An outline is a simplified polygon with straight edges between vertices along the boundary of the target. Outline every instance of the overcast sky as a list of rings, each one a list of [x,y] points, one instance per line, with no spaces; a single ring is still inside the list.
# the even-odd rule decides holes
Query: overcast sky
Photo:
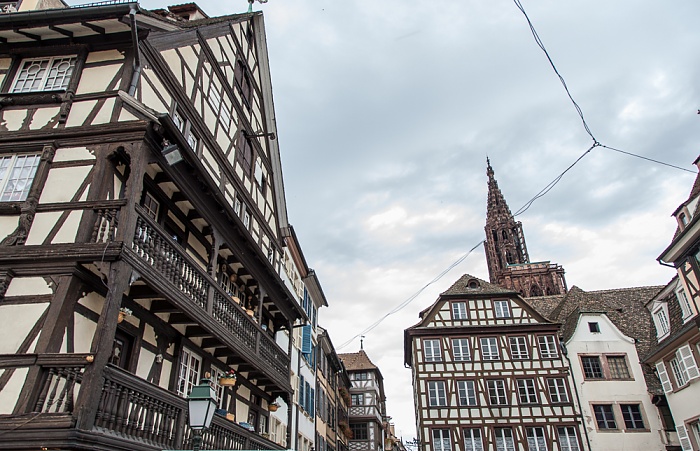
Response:
[[[524,17],[512,1],[468,0],[438,2],[425,0],[272,0],[254,10],[264,10],[289,217],[297,232],[309,265],[317,271],[330,305],[319,317],[337,347],[405,300],[484,238],[487,181],[485,171],[487,154],[512,212],[518,209],[593,144],[542,51],[536,45]],[[699,30],[700,5],[697,1],[601,0],[577,1],[523,0],[523,4],[599,143],[691,169],[700,144],[698,85],[700,81]],[[651,163],[596,147],[556,187],[521,216],[531,261],[551,260],[565,266],[567,283],[588,290],[667,283],[674,273],[654,260],[671,241],[676,225],[670,214],[688,195],[695,175]],[[418,321],[418,314],[465,272],[488,279],[483,247],[479,247],[471,256],[364,338],[365,350],[384,375],[389,412],[405,440],[416,436],[410,370],[403,367],[403,330]],[[247,1],[198,0],[198,4],[211,16],[247,11]],[[144,9],[167,6],[167,0],[143,0]],[[357,352],[358,339],[339,352]]]

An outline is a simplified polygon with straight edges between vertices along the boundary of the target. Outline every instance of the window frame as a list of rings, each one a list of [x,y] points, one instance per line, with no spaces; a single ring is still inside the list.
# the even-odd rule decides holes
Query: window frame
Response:
[[[528,448],[528,451],[548,451],[548,443],[546,431],[545,427],[537,426],[530,427],[525,427],[525,436]],[[531,444],[531,439],[534,439],[534,448],[532,442]],[[534,432],[533,436],[531,438],[531,432]],[[537,432],[542,433],[538,436]]]
[[[618,419],[616,418],[614,404],[612,403],[591,403],[591,410],[596,423],[596,429],[599,431],[620,431]]]
[[[593,381],[606,379],[602,361],[600,355],[579,355],[579,357],[582,373],[585,380],[589,380]],[[600,375],[599,377],[592,375],[589,376],[586,371],[587,366],[585,362],[588,361],[594,362],[592,359],[597,359],[597,364]],[[593,368],[590,369],[593,370]]]
[[[457,398],[459,406],[468,407],[475,407],[479,405],[479,397],[477,391],[476,385],[476,381],[472,379],[464,379],[456,381],[457,391]],[[471,390],[474,396],[470,396],[470,387],[471,385]],[[468,401],[465,403],[461,402],[464,400]],[[465,396],[463,398],[462,393],[464,392]],[[469,402],[472,400],[473,398],[473,402]]]
[[[539,404],[539,396],[538,392],[537,385],[534,378],[519,378],[515,380],[518,393],[518,398],[519,404],[528,405]]]
[[[503,319],[512,318],[512,314],[510,306],[510,300],[499,299],[493,301],[493,305],[494,317],[497,319]]]
[[[442,362],[443,361],[441,340],[438,338],[424,338],[422,342],[423,362],[428,363]],[[437,344],[436,347],[433,345]]]
[[[41,161],[41,152],[12,152],[0,154],[0,203],[18,203],[25,202],[32,190]],[[24,162],[31,158],[33,159],[30,166],[18,166],[17,164],[20,159]],[[31,173],[26,176],[22,176],[22,171],[28,167]],[[15,189],[24,182],[24,184],[21,190]],[[11,190],[7,192],[9,184],[12,183]],[[5,160],[8,160],[7,166],[3,165]],[[19,192],[19,197],[14,198]],[[16,170],[20,172],[15,174]],[[6,195],[9,198],[5,199]]]
[[[8,82],[5,93],[13,95],[34,94],[64,92],[68,90],[77,83],[82,64],[84,58],[77,52],[68,52],[68,53],[44,55],[25,55],[18,59],[11,70],[11,76],[7,78]],[[48,61],[45,72],[40,82],[41,85],[39,89],[32,89],[24,91],[16,91],[25,63],[32,61]],[[54,61],[67,58],[73,62],[69,67],[69,74],[63,77],[64,81],[59,88],[47,89],[46,86]]]
[[[506,406],[510,405],[508,393],[506,384],[505,379],[487,379],[486,383],[487,387],[488,401],[490,406]],[[500,403],[501,397],[504,402]]]
[[[631,373],[627,354],[605,354],[605,366],[607,367],[608,379],[613,380],[634,380],[632,373]],[[610,365],[611,359],[622,362],[624,365],[624,370],[627,376],[621,377],[617,377],[617,373],[613,371],[613,368],[619,369],[619,367],[615,365]]]
[[[691,304],[684,287],[679,281],[678,285],[674,291],[677,301],[681,309],[682,315],[682,319],[684,323],[693,315],[693,312]]]
[[[667,302],[659,303],[652,311],[652,315],[657,333],[657,339],[661,340],[669,336],[670,332],[670,327]]]
[[[570,425],[563,425],[561,426],[557,426],[557,437],[559,445],[560,451],[581,451],[581,445],[577,431],[577,427]],[[566,443],[563,442],[562,437],[563,436],[562,431],[565,435]],[[575,445],[575,448],[572,444],[572,438]]]
[[[538,344],[539,358],[542,359],[554,359],[559,358],[559,349],[557,337],[553,334],[549,334],[545,335],[537,335]]]
[[[484,435],[480,427],[467,427],[462,429],[463,434],[464,446],[465,451],[484,451]],[[467,441],[468,436],[472,442],[471,446],[468,446]],[[474,439],[478,438],[478,443],[474,443]],[[474,434],[475,431],[478,434]]]
[[[460,362],[466,362],[471,361],[471,354],[470,343],[468,338],[451,338],[453,361]],[[464,351],[466,347],[466,354]],[[458,346],[455,345],[457,342]],[[456,351],[459,350],[459,353]]]
[[[549,400],[551,404],[566,404],[571,402],[570,399],[569,391],[567,387],[566,378],[562,377],[552,377],[547,379],[547,389]],[[557,400],[554,400],[552,388],[556,388],[556,394]],[[567,400],[562,400],[561,398],[562,393],[559,389],[563,389],[563,393]],[[561,386],[556,382],[557,381],[561,381]]]
[[[644,410],[641,403],[620,402],[619,406],[620,410],[623,421],[625,431],[636,432],[647,431],[648,429],[647,422],[644,414]],[[638,417],[638,419],[630,417],[629,420],[632,424],[630,427],[627,416],[630,415],[635,415],[635,413]],[[637,411],[635,412],[625,411],[625,408],[632,408],[636,407]],[[637,422],[641,423],[640,427],[635,426]]]
[[[428,407],[438,407],[440,408],[448,406],[448,401],[447,394],[446,385],[444,380],[430,380],[426,382],[427,394]]]
[[[194,386],[200,383],[201,376],[203,369],[203,360],[202,356],[192,349],[182,345],[179,356],[177,376],[175,382],[175,392],[182,397],[188,396]],[[198,362],[198,368],[193,370],[190,367],[193,360]],[[183,377],[183,371],[187,371],[187,376]],[[187,357],[187,362],[185,362],[184,357]]]
[[[513,427],[493,427],[494,437],[494,443],[496,451],[514,451],[517,449],[513,431]],[[503,442],[502,446],[500,446],[499,440],[502,440]],[[508,435],[503,433],[508,432]]]
[[[511,359],[516,360],[528,360],[530,357],[530,347],[526,336],[509,336],[508,338],[510,354]],[[515,349],[514,346],[514,339],[515,341]]]
[[[482,361],[497,361],[501,360],[499,343],[498,341],[498,337],[480,337],[479,339],[480,349],[480,357]],[[486,349],[488,349],[488,353],[483,352]],[[491,352],[495,349],[495,355]],[[486,343],[486,346],[483,344]]]
[[[451,307],[452,319],[457,321],[461,320],[465,320],[469,319],[468,316],[468,311],[466,305],[467,305],[466,301],[451,301]],[[463,307],[463,311],[459,308],[459,307]]]

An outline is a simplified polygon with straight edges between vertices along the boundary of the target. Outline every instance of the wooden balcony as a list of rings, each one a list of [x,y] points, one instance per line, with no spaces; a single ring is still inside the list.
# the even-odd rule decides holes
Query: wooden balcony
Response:
[[[145,282],[197,326],[200,336],[206,334],[218,354],[228,356],[231,361],[243,366],[239,370],[248,372],[270,391],[291,392],[289,377],[290,358],[264,330],[237,304],[233,302],[231,298],[197,261],[189,255],[146,214],[137,205],[136,210],[137,217],[135,232],[130,244],[123,249],[125,257],[139,273]]]
[[[0,355],[0,368],[38,370],[38,383],[25,410],[12,415],[0,415],[0,434],[4,435],[0,443],[0,449],[54,449],[53,445],[78,449],[152,451],[166,449],[190,449],[191,432],[187,424],[187,400],[169,391],[148,382],[115,366],[109,365],[105,368],[102,389],[93,395],[100,398],[94,428],[88,432],[75,429],[77,414],[74,403],[80,389],[84,369],[89,363],[86,354],[27,354],[23,355]],[[278,445],[220,416],[215,416],[211,427],[203,436],[203,449],[284,449]]]
[[[351,406],[349,410],[349,415],[351,419],[356,420],[360,419],[373,420],[380,424],[382,423],[382,417],[377,406],[373,405],[362,405],[360,406]]]

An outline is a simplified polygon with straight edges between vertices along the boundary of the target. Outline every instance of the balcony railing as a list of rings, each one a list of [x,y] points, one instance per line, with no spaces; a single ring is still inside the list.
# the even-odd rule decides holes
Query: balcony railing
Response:
[[[191,431],[187,425],[187,400],[173,393],[112,365],[105,367],[105,379],[96,419],[96,430],[112,433],[159,448],[180,449],[191,449]],[[215,416],[211,426],[203,436],[203,449],[244,449],[248,450],[283,449],[282,447],[219,416]]]
[[[158,224],[137,206],[138,214],[134,236],[131,245],[131,249],[141,261],[156,271],[160,284],[164,281],[173,288],[177,297],[181,295],[195,306],[203,314],[212,318],[227,330],[230,335],[229,340],[244,358],[252,353],[260,357],[258,364],[277,374],[276,380],[288,382],[290,358],[243,310],[240,306],[234,303],[224,289],[190,256],[183,252],[178,244],[163,232]],[[207,304],[211,289],[212,295],[212,303],[210,311]]]

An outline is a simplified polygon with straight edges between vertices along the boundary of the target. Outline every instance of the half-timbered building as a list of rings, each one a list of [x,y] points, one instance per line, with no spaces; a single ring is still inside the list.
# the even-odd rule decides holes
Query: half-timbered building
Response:
[[[681,445],[684,451],[700,451],[700,404],[687,401],[700,399],[700,293],[700,189],[700,175],[695,180],[689,196],[672,214],[677,222],[677,230],[670,244],[658,258],[659,262],[674,266],[677,270],[678,277],[671,281],[666,288],[650,301],[647,306],[651,312],[656,330],[656,341],[645,361],[655,366],[673,416]],[[693,163],[700,168],[700,157]]]
[[[404,343],[405,364],[411,367],[415,400],[418,437],[422,451],[533,450],[568,451],[584,449],[580,418],[575,407],[575,394],[569,382],[568,369],[560,348],[558,334],[559,324],[547,320],[522,299],[516,291],[497,286],[469,275],[464,275],[439,297],[433,305],[421,312],[419,323],[405,330]]]
[[[221,408],[203,442],[210,449],[276,449],[292,442],[289,427],[284,440],[268,441],[269,404],[278,398],[292,403],[290,376],[292,340],[279,338],[309,317],[298,303],[298,270],[285,271],[285,242],[289,235],[263,19],[259,12],[209,19],[194,3],[158,11],[145,11],[137,3],[113,1],[81,7],[67,7],[61,2],[22,0],[0,16],[0,387],[0,449],[158,450],[189,447],[191,434],[186,421],[187,393],[209,372]],[[236,373],[236,385],[224,387],[219,378],[230,372]],[[250,431],[236,423],[251,423]]]
[[[349,411],[350,440],[348,448],[352,451],[376,451],[383,450],[385,445],[386,403],[383,381],[383,377],[379,369],[369,358],[365,351],[361,349],[358,353],[352,353],[340,354],[339,356],[346,369],[351,381],[350,393],[351,401]]]

